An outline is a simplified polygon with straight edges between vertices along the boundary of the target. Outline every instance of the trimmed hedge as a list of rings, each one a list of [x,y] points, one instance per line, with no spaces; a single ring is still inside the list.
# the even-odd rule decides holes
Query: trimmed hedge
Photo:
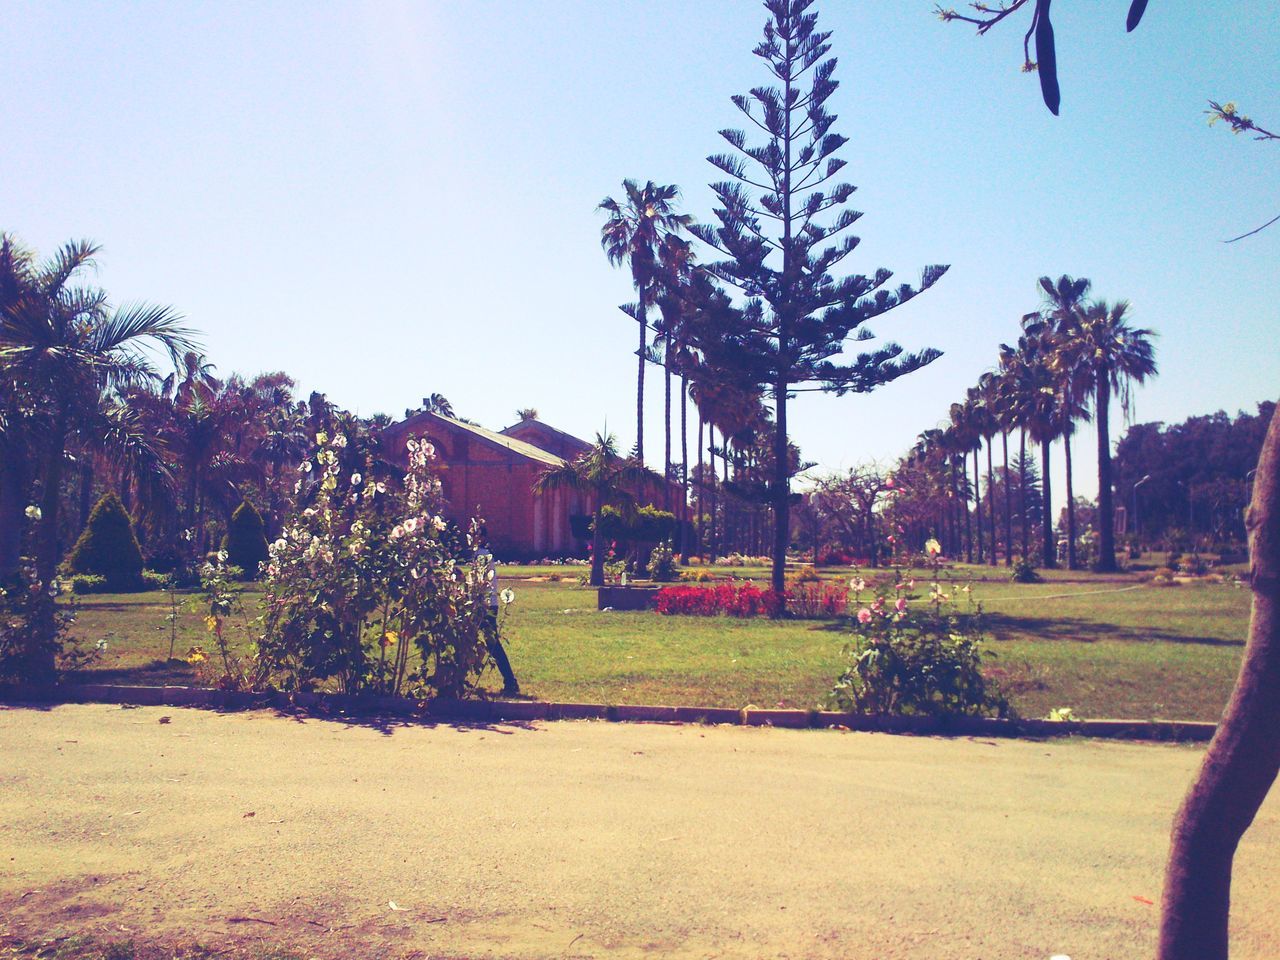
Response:
[[[116,493],[107,493],[95,505],[85,528],[65,562],[65,568],[73,574],[87,574],[102,577],[108,590],[112,592],[129,592],[143,589],[143,556],[130,519]]]
[[[230,565],[242,568],[247,579],[257,579],[260,564],[268,560],[268,550],[263,519],[257,509],[247,501],[243,501],[233,513],[228,526],[228,530],[222,541],[222,549],[226,551]]]

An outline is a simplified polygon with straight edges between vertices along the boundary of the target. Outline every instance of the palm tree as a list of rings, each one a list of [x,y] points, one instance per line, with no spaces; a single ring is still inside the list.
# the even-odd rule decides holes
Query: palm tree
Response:
[[[604,556],[602,526],[604,506],[613,506],[625,515],[634,511],[636,504],[634,491],[660,481],[657,474],[643,467],[638,461],[620,456],[612,436],[598,434],[590,449],[576,459],[547,469],[535,480],[534,491],[540,495],[564,489],[582,494],[593,509],[591,586],[604,585],[603,572]]]
[[[1085,278],[1073,278],[1064,274],[1055,281],[1046,276],[1040,278],[1039,283],[1044,299],[1042,311],[1024,316],[1024,329],[1043,340],[1049,351],[1049,362],[1059,379],[1061,395],[1060,434],[1063,441],[1065,459],[1068,569],[1077,570],[1075,510],[1072,469],[1071,439],[1074,434],[1076,419],[1087,419],[1079,377],[1073,368],[1074,356],[1070,346],[1081,321],[1085,307],[1085,300],[1092,282]]]
[[[977,533],[976,540],[970,535],[966,555],[967,562],[974,562],[974,545],[976,541],[976,561],[981,564],[984,560],[981,503],[978,485],[979,475],[978,454],[981,444],[981,436],[978,430],[975,405],[969,397],[963,403],[952,403],[949,413],[954,441],[960,454],[963,471],[967,474],[967,458],[970,452],[974,456],[974,483],[973,496]],[[970,522],[967,485],[968,481],[966,476],[964,494],[965,525],[967,534],[970,529]]]
[[[140,304],[113,310],[102,290],[77,284],[78,277],[93,266],[99,247],[84,240],[66,243],[46,264],[32,265],[24,272],[21,292],[6,303],[0,321],[0,362],[9,395],[20,389],[43,405],[39,455],[42,490],[36,552],[36,573],[43,582],[51,579],[60,559],[58,536],[60,496],[68,441],[72,434],[93,421],[104,396],[118,395],[131,388],[158,378],[142,346],[149,341],[164,347],[176,363],[180,352],[194,348],[193,335],[171,308]]]
[[[518,421],[523,422],[533,420],[537,420],[540,412],[535,408],[530,407],[528,408],[522,408],[516,411]]]
[[[1050,445],[1057,437],[1060,424],[1060,385],[1050,365],[1050,350],[1042,340],[1025,332],[1015,347],[1001,345],[1001,366],[1006,375],[1011,377],[1011,390],[1015,391],[1014,406],[1017,422],[1041,448],[1042,494],[1042,564],[1048,568],[1057,566],[1051,507],[1052,499],[1050,477]],[[1021,486],[1026,489],[1025,475]]]
[[[643,402],[645,363],[647,358],[647,312],[653,300],[658,245],[665,236],[687,227],[692,221],[690,215],[674,213],[674,203],[680,191],[675,185],[659,186],[648,180],[642,188],[634,179],[623,180],[625,200],[622,204],[608,196],[597,207],[609,215],[601,231],[601,244],[610,263],[615,266],[629,264],[638,298],[634,311],[623,308],[637,320],[639,328],[637,383],[637,426],[636,457],[644,463],[643,422]]]
[[[1099,300],[1084,311],[1063,349],[1071,356],[1070,365],[1083,389],[1093,394],[1093,409],[1097,424],[1100,544],[1099,570],[1113,572],[1116,568],[1114,537],[1114,507],[1112,497],[1112,471],[1109,429],[1109,408],[1112,394],[1119,395],[1126,418],[1131,411],[1131,384],[1140,384],[1158,372],[1152,340],[1156,335],[1152,330],[1132,327],[1127,318],[1129,303],[1121,300],[1111,306]]]
[[[1004,489],[1004,535],[1006,568],[1012,566],[1014,549],[1013,536],[1013,514],[1008,441],[1010,430],[1016,426],[1016,409],[1012,401],[1008,378],[1003,372],[989,372],[982,375],[980,382],[989,393],[991,409],[1001,435],[1002,443]]]

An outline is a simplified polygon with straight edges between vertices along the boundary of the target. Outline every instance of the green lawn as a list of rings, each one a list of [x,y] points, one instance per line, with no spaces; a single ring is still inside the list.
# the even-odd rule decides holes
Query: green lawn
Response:
[[[997,680],[1023,715],[1040,717],[1055,707],[1071,707],[1078,716],[1216,720],[1237,672],[1247,625],[1249,592],[1229,584],[1200,582],[1173,588],[1150,587],[1133,574],[1107,577],[1058,571],[1042,585],[1009,584],[1002,570],[958,566],[951,571],[963,583],[972,578],[973,597],[981,602],[990,628],[988,675]],[[501,575],[518,595],[506,625],[506,645],[525,694],[539,698],[585,702],[810,707],[820,702],[841,668],[845,630],[837,623],[659,616],[655,613],[597,612],[594,592],[575,583],[581,568],[505,567]],[[138,683],[187,683],[196,680],[194,669],[177,659],[167,662],[170,640],[166,593],[82,597],[75,634],[90,646],[105,637],[106,649],[99,661],[79,674],[85,680]],[[189,607],[180,614],[175,649],[179,659],[193,643],[212,648],[198,610]],[[715,573],[764,578],[767,570],[716,568]],[[848,570],[831,570],[822,575],[846,580]]]

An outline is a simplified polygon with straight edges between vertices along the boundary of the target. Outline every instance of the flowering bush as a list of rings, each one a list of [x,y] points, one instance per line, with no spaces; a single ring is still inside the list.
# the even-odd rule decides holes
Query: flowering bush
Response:
[[[804,619],[835,618],[847,612],[848,590],[842,585],[809,582],[792,585],[783,595],[747,582],[721,582],[711,587],[678,586],[659,589],[656,599],[656,609],[663,614],[709,616],[726,615],[735,617],[778,616],[785,610],[793,616]]]
[[[853,638],[844,650],[850,662],[837,680],[827,700],[837,709],[866,714],[945,716],[1009,715],[1008,701],[987,686],[981,670],[980,645],[983,639],[980,608],[961,615],[956,611],[956,595],[964,596],[968,605],[972,604],[970,587],[939,582],[939,551],[925,550],[933,559],[933,578],[926,601],[914,595],[915,580],[899,578],[890,589],[881,586],[864,605],[861,595],[868,585],[859,577],[851,581],[857,613],[852,620]]]
[[[654,547],[649,559],[648,570],[649,578],[655,581],[666,582],[677,580],[680,574],[674,559],[674,554],[671,543],[667,541]]]
[[[659,613],[705,616],[727,615],[737,617],[752,617],[760,615],[777,616],[784,601],[775,591],[760,588],[749,582],[725,582],[709,588],[684,586],[668,587],[659,590],[656,597],[656,608]]]
[[[34,563],[24,557],[18,570],[10,582],[0,584],[0,682],[19,681],[51,681],[55,677],[48,671],[51,665],[56,665],[58,657],[76,659],[84,655],[68,644],[68,633],[74,618],[74,610],[57,604],[56,599],[61,587],[56,578],[46,586],[38,578]],[[28,518],[39,519],[31,513],[37,508],[28,508]]]
[[[427,441],[408,440],[408,467],[401,484],[376,476],[371,448],[360,450],[341,433],[330,438],[321,432],[316,454],[302,464],[298,491],[311,501],[285,523],[283,535],[271,545],[266,569],[264,631],[256,652],[264,676],[299,690],[333,681],[344,692],[412,693],[456,697],[473,690],[489,660],[484,632],[498,629],[489,615],[488,598],[492,570],[475,557],[476,523],[464,537],[449,537],[439,481],[430,468],[435,451]],[[411,647],[419,656],[411,663]]]

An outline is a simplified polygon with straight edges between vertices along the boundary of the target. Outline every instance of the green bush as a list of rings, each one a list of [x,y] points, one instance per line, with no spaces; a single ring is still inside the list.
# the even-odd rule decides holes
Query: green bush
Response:
[[[86,595],[119,592],[103,576],[92,574],[76,574],[70,577],[70,588],[72,593],[78,595]],[[168,578],[164,575],[144,569],[140,581],[127,592],[137,592],[163,589],[168,586]]]
[[[243,501],[233,513],[228,526],[228,530],[222,541],[222,548],[227,554],[227,560],[231,565],[242,568],[248,579],[256,579],[260,565],[268,559],[268,549],[263,520],[257,509],[247,501]]]
[[[116,493],[108,493],[95,505],[86,527],[65,562],[65,566],[70,573],[95,575],[104,578],[107,589],[111,592],[130,592],[143,589],[143,557],[128,514]]]
[[[1035,569],[1025,558],[1016,558],[1010,576],[1011,581],[1017,583],[1038,583],[1042,582],[1042,578]]]

